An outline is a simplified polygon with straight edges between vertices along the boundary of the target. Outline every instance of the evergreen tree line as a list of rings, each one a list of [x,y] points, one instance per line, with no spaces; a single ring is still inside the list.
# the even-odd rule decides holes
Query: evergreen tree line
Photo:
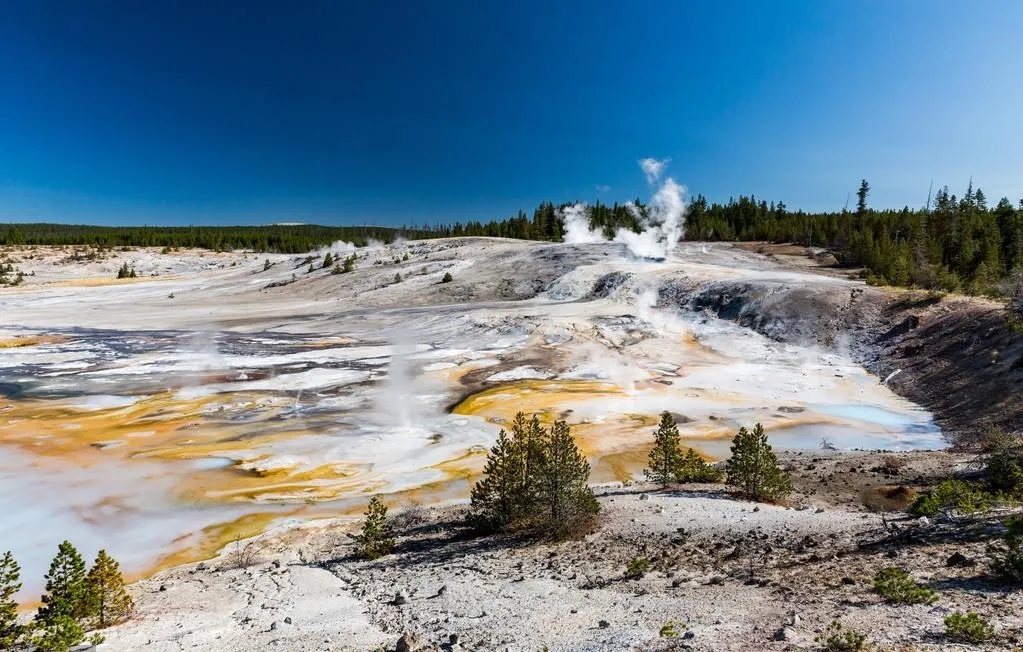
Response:
[[[20,567],[9,550],[0,560],[0,651],[31,650],[38,652],[64,652],[86,640],[86,631],[104,629],[127,619],[134,610],[134,604],[125,587],[118,563],[103,550],[99,552],[92,567],[87,570],[85,561],[70,542],[64,541],[60,545],[45,577],[46,581],[45,592],[41,599],[42,604],[31,623],[22,623],[18,616],[16,595],[21,588]],[[90,639],[90,643],[97,644],[102,641],[102,636],[95,634]]]
[[[858,191],[855,210],[810,213],[789,210],[784,202],[741,196],[726,203],[711,203],[701,194],[689,204],[684,235],[685,240],[789,242],[830,248],[843,266],[866,268],[871,282],[952,291],[1012,295],[1023,284],[1023,199],[1015,205],[1005,197],[991,208],[983,191],[970,184],[961,198],[943,187],[923,209],[873,210],[868,205],[870,186],[864,179]],[[304,253],[342,239],[361,246],[372,240],[391,242],[398,237],[413,239],[465,236],[498,237],[561,242],[565,224],[560,212],[570,204],[543,202],[528,216],[523,210],[505,219],[448,224],[403,226],[399,228],[290,225],[210,227],[106,227],[45,224],[13,224],[0,229],[0,245],[58,245],[194,247],[218,250],[247,249],[261,252]],[[638,231],[648,208],[638,201],[627,204],[594,204],[587,209],[591,226],[610,238],[621,228]]]
[[[251,250],[263,253],[279,253],[292,254],[305,253],[340,240],[351,242],[357,246],[364,246],[373,240],[388,243],[400,235],[412,239],[435,237],[429,228],[399,230],[394,228],[366,226],[331,226],[309,225],[144,227],[119,227],[49,224],[10,224],[0,228],[0,245],[43,245],[92,246],[101,248],[134,247],[195,248],[221,251],[236,250]]]
[[[791,242],[830,248],[842,265],[866,267],[869,280],[876,283],[985,294],[1013,294],[1005,280],[1023,275],[1023,199],[1015,206],[1004,197],[992,209],[981,189],[969,186],[961,198],[951,193],[947,187],[941,188],[923,209],[873,210],[868,207],[869,185],[865,179],[858,190],[856,210],[825,213],[790,212],[783,202],[769,202],[743,196],[723,204],[709,204],[703,196],[697,196],[690,205],[686,220],[686,238],[692,240],[761,240],[773,242]]]

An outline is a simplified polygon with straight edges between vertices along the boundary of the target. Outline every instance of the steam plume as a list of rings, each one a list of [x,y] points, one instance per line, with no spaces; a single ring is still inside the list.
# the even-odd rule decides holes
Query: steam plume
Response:
[[[632,204],[626,205],[642,226],[641,233],[636,233],[627,229],[619,229],[613,241],[625,244],[634,256],[648,258],[665,258],[668,252],[674,248],[683,235],[685,210],[685,188],[669,176],[656,189],[645,214]],[[565,242],[571,244],[590,244],[607,241],[600,232],[590,227],[586,204],[578,203],[562,210],[561,215],[565,223]],[[670,159],[659,160],[646,157],[638,162],[651,186],[659,181]]]

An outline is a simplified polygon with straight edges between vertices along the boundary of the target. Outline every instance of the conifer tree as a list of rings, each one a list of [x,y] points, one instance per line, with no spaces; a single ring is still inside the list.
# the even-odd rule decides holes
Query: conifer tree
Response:
[[[690,482],[701,483],[709,483],[718,482],[722,475],[719,469],[707,463],[691,446],[682,457],[676,475],[676,480],[680,483],[686,483]]]
[[[867,210],[867,198],[870,192],[870,187],[866,179],[862,179],[859,190],[857,192],[857,216],[861,217],[865,215]]]
[[[485,532],[503,531],[521,527],[545,527],[559,534],[572,527],[579,518],[594,514],[600,509],[598,503],[587,485],[589,466],[570,434],[569,426],[563,422],[556,422],[550,431],[542,427],[536,414],[528,421],[523,413],[518,413],[513,421],[510,435],[502,430],[495,445],[489,452],[483,478],[473,487],[469,523],[478,530]]]
[[[524,460],[515,442],[502,429],[499,433],[497,441],[490,451],[483,472],[483,478],[472,488],[469,518],[469,525],[480,532],[492,532],[504,530],[513,523],[521,511],[520,502],[525,471]]]
[[[323,268],[330,268],[334,263],[333,258],[330,252],[327,252],[324,257],[322,265]]]
[[[579,519],[599,512],[599,506],[588,484],[590,467],[571,434],[569,425],[563,421],[555,421],[541,450],[536,471],[536,487],[540,519],[549,527],[562,531]]]
[[[654,434],[655,446],[649,453],[648,466],[644,470],[644,474],[649,481],[660,484],[665,488],[674,481],[678,481],[678,473],[683,459],[679,432],[674,417],[666,411],[661,414],[660,424]]]
[[[776,456],[768,443],[766,434],[762,425],[758,422],[751,433],[744,427],[740,428],[731,445],[731,458],[727,461],[726,472],[726,483],[736,488],[747,498],[757,501],[772,501],[784,498],[792,489],[792,478],[780,468]]]
[[[20,567],[9,550],[0,560],[0,651],[15,650],[21,643],[26,630],[18,621],[18,603],[14,597],[21,588],[20,575]]]
[[[105,550],[100,550],[86,578],[90,599],[90,604],[95,616],[94,624],[97,628],[102,629],[126,620],[134,609],[134,602],[126,590],[123,577],[120,571],[118,562],[109,556]]]
[[[81,623],[89,618],[92,610],[86,575],[86,563],[71,542],[65,541],[60,544],[46,576],[45,592],[41,599],[42,603],[36,614],[36,632],[33,642],[40,650],[59,652],[82,641],[85,637]]]
[[[42,605],[37,612],[36,619],[45,624],[56,615],[65,615],[78,620],[88,617],[90,610],[88,588],[86,580],[86,564],[80,554],[70,542],[64,541],[59,545],[57,554],[52,561],[48,572],[45,576],[46,581],[45,592],[41,599]]]
[[[395,547],[395,542],[392,530],[387,518],[387,508],[378,496],[373,496],[368,506],[360,535],[356,537],[358,543],[357,556],[366,559],[372,560],[391,553]]]

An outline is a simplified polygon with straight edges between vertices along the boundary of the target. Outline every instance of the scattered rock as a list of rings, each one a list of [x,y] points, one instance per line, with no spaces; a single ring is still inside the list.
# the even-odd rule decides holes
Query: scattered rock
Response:
[[[423,643],[419,636],[411,632],[407,632],[396,642],[395,652],[415,652],[423,648]]]
[[[407,598],[401,590],[396,592],[392,601],[392,604],[396,606],[400,606],[407,603]]]
[[[784,626],[775,632],[773,639],[776,641],[793,641],[796,637],[796,632],[792,627]]]
[[[966,568],[975,566],[977,564],[976,560],[966,556],[960,552],[957,551],[947,558],[946,565],[950,567]]]
[[[598,623],[598,627],[601,629],[606,629],[610,627],[610,623],[608,621],[604,620],[600,620]]]

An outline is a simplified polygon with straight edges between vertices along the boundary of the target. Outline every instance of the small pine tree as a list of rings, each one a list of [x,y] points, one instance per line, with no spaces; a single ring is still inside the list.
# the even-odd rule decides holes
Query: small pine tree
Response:
[[[134,267],[133,266],[130,270],[128,277],[133,279],[138,277],[136,276],[138,276]]]
[[[483,472],[483,478],[475,484],[471,492],[470,511],[468,518],[469,525],[480,532],[494,532],[506,529],[515,521],[520,511],[518,500],[521,490],[524,473],[523,458],[514,442],[503,429],[499,433],[497,441],[490,451]]]
[[[269,259],[265,259],[264,265],[263,267],[263,271],[268,271],[272,266],[273,265]]]
[[[744,427],[739,430],[731,446],[732,457],[727,461],[726,472],[726,483],[736,488],[747,498],[757,501],[775,501],[783,498],[792,491],[792,478],[780,468],[777,458],[768,442],[763,426],[758,422],[751,433]]]
[[[598,513],[600,508],[588,484],[590,467],[571,434],[569,425],[563,421],[555,421],[541,451],[536,470],[536,487],[540,521],[558,535],[572,528],[580,520]]]
[[[657,429],[653,434],[655,443],[654,448],[649,452],[648,467],[644,470],[644,474],[649,481],[660,484],[665,488],[672,482],[677,480],[678,473],[682,460],[681,440],[675,420],[668,411],[662,413],[660,423]]]
[[[1006,531],[1003,536],[1003,545],[992,546],[990,550],[991,556],[991,569],[1005,582],[1019,586],[1023,586],[1023,517],[1017,516],[1006,521]]]
[[[314,266],[311,262],[308,268],[307,273],[312,274],[315,270]]]
[[[130,616],[134,608],[133,600],[128,593],[117,561],[110,557],[105,550],[100,550],[93,565],[86,578],[90,595],[90,602],[95,612],[95,627],[102,629],[124,621]]]
[[[26,629],[19,623],[17,610],[18,606],[15,596],[22,586],[20,579],[20,567],[9,550],[0,560],[0,650],[14,650],[21,644]]]
[[[356,262],[356,256],[354,253],[349,256],[345,258],[342,270],[343,273],[348,273],[354,271]]]
[[[450,272],[446,272],[442,278],[441,282],[444,283],[448,283],[452,282],[453,278]]]
[[[676,480],[680,483],[686,483],[690,482],[699,483],[710,483],[719,482],[722,474],[719,469],[707,463],[694,449],[690,447],[682,458],[678,467],[676,474]]]
[[[334,263],[333,258],[330,252],[327,252],[324,257],[322,265],[323,268],[330,268]]]
[[[117,279],[121,279],[128,278],[130,272],[127,264],[125,261],[119,269],[117,275]]]
[[[503,531],[526,524],[534,516],[536,499],[535,482],[536,470],[546,432],[535,415],[529,420],[519,411],[513,421],[510,435],[503,430],[499,434],[497,442],[488,455],[483,477],[472,489],[469,525],[481,532]]]
[[[356,538],[358,544],[357,557],[372,560],[391,553],[395,547],[395,540],[390,526],[387,519],[387,508],[378,496],[374,496],[370,501],[366,513],[361,532]]]
[[[402,279],[400,273],[396,273],[394,277],[394,283],[400,283]]]
[[[86,580],[86,564],[82,557],[70,542],[64,541],[59,545],[57,554],[52,561],[48,572],[45,576],[46,581],[45,592],[41,599],[42,605],[38,610],[35,618],[39,635],[50,647],[45,647],[43,643],[35,642],[40,649],[58,651],[66,648],[61,645],[73,646],[82,641],[85,635],[80,623],[90,617],[91,613],[90,597]]]

